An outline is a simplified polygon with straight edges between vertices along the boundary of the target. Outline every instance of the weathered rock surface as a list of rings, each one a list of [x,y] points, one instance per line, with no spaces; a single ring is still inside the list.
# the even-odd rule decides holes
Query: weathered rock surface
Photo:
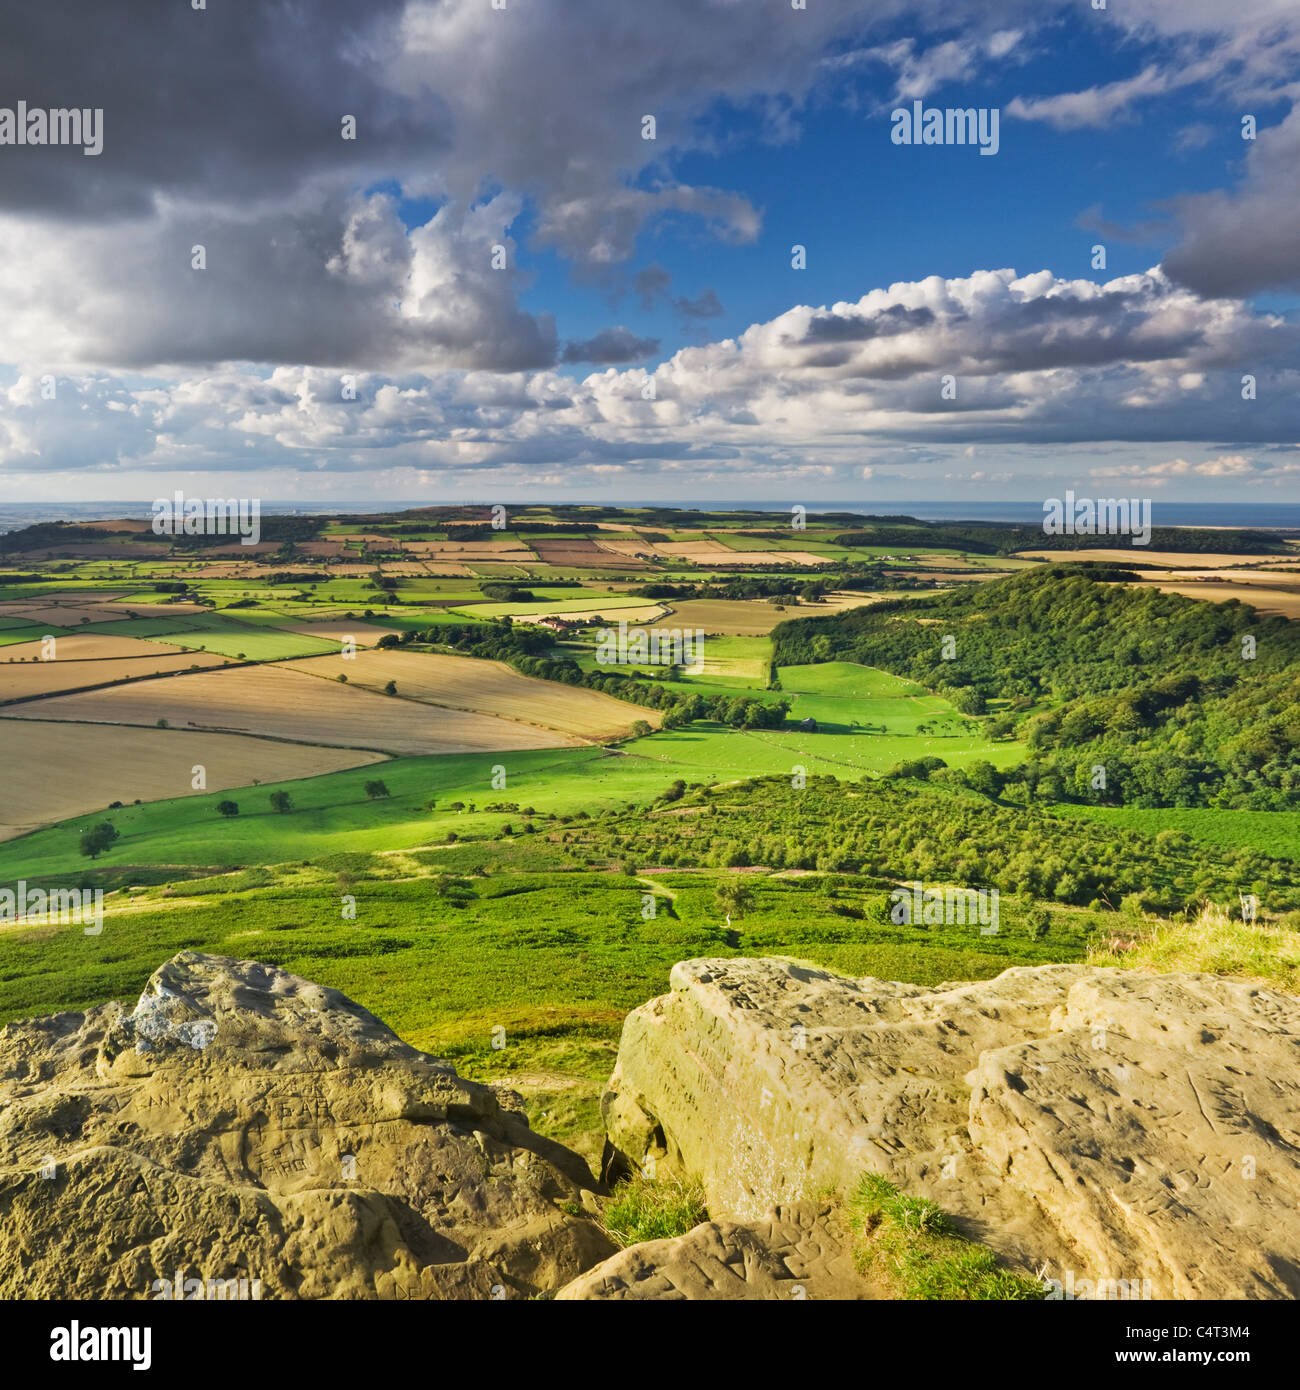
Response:
[[[683,1236],[647,1242],[627,1248],[577,1278],[557,1295],[558,1300],[646,1300],[707,1301],[835,1299],[856,1301],[871,1296],[869,1286],[856,1271],[847,1244],[836,1229],[835,1214],[828,1204],[808,1201],[777,1209],[760,1222],[744,1223],[717,1221],[704,1222]]]
[[[593,1204],[594,1180],[580,1157],[530,1131],[516,1096],[459,1078],[451,1067],[415,1050],[346,996],[261,964],[184,952],[157,970],[132,1013],[116,1004],[9,1025],[0,1031],[0,1297],[156,1298],[174,1278],[259,1280],[262,1298],[512,1298],[558,1288],[616,1248],[593,1219],[562,1209]]]
[[[1160,975],[1076,966],[1014,968],[986,982],[929,988],[840,976],[787,960],[691,960],[674,967],[671,993],[634,1010],[625,1023],[618,1062],[602,1106],[610,1139],[608,1156],[700,1178],[714,1221],[754,1222],[771,1209],[832,1188],[845,1190],[866,1170],[883,1173],[906,1192],[933,1198],[966,1230],[1022,1269],[1063,1280],[1149,1280],[1152,1297],[1300,1297],[1300,1000],[1247,982],[1200,974]],[[622,1277],[647,1256],[630,1250],[601,1268]]]

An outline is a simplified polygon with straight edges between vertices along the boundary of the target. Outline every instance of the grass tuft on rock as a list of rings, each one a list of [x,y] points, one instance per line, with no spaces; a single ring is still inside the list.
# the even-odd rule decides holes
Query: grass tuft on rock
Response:
[[[1087,958],[1090,966],[1119,966],[1163,972],[1202,972],[1249,979],[1269,984],[1292,994],[1300,992],[1300,914],[1292,912],[1274,921],[1244,921],[1217,904],[1205,904],[1194,919],[1169,921],[1151,917],[1140,919],[1128,935],[1118,934],[1096,943]]]
[[[864,1174],[845,1202],[845,1214],[854,1242],[854,1259],[860,1272],[886,1284],[895,1298],[910,1300],[1021,1301],[1043,1299],[1047,1286],[1004,1269],[993,1252],[961,1236],[941,1209],[930,1200],[904,1195],[882,1175]]]
[[[639,1176],[618,1184],[604,1213],[604,1224],[611,1237],[624,1247],[643,1242],[682,1235],[709,1218],[702,1188],[697,1182],[673,1179],[650,1181]]]

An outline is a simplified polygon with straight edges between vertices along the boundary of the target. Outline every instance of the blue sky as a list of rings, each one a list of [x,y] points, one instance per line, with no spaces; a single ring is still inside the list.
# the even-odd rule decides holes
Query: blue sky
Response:
[[[362,20],[340,0],[318,0],[307,28],[283,7],[173,15],[149,27],[109,0],[73,44],[43,19],[0,62],[0,107],[47,89],[104,111],[104,153],[0,146],[0,488],[7,501],[79,495],[137,497],[182,486],[307,499],[748,498],[1031,498],[1065,486],[1186,501],[1295,499],[1300,471],[1300,111],[1300,10],[1289,0],[1126,0],[1099,12],[1084,0],[887,0],[871,7],[779,0],[666,0],[652,11],[626,0],[512,0],[503,12],[473,0],[378,0]],[[931,106],[997,110],[999,150],[892,143],[892,109]],[[658,121],[655,141],[640,138],[645,113]]]

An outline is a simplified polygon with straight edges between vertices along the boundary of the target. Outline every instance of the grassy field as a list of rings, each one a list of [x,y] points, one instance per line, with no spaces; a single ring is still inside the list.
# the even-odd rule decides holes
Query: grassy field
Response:
[[[190,617],[180,615],[141,619],[131,619],[96,625],[90,630],[107,635],[131,636],[145,638],[160,637],[180,647],[217,653],[227,657],[264,661],[323,654],[333,650],[333,645],[323,640],[266,626],[250,624],[205,613]]]

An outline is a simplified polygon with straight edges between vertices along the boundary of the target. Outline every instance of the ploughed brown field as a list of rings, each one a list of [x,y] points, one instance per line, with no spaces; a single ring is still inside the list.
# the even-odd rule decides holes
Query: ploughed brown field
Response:
[[[194,765],[204,765],[208,792],[309,777],[384,761],[380,753],[343,749],[316,748],[231,735],[136,728],[105,728],[93,725],[25,722],[21,728],[0,729],[4,737],[6,778],[10,793],[0,800],[0,840],[9,839],[68,818],[109,808],[110,802],[148,801],[200,794],[191,786]]]
[[[380,691],[388,681],[395,681],[399,694],[454,710],[469,710],[500,717],[495,722],[526,721],[515,727],[542,726],[566,736],[524,746],[598,741],[627,734],[636,720],[642,719],[656,728],[660,720],[656,711],[609,697],[599,692],[526,677],[502,663],[452,655],[386,650],[365,650],[348,660],[340,656],[322,656],[295,660],[282,664],[328,685],[341,674],[347,675],[349,685]]]
[[[16,720],[61,720],[151,727],[161,718],[178,730],[237,733],[323,745],[415,755],[565,746],[582,742],[566,734],[484,714],[430,706],[307,675],[277,664],[182,674],[79,694],[54,696],[0,709],[0,717]],[[325,656],[322,661],[338,660],[350,670],[355,663]]]
[[[42,660],[43,642],[35,641],[0,647],[0,701],[49,694],[185,670],[195,665],[205,667],[221,665],[226,658],[212,654],[186,651],[168,644],[130,638],[74,634],[55,638],[55,658]]]

